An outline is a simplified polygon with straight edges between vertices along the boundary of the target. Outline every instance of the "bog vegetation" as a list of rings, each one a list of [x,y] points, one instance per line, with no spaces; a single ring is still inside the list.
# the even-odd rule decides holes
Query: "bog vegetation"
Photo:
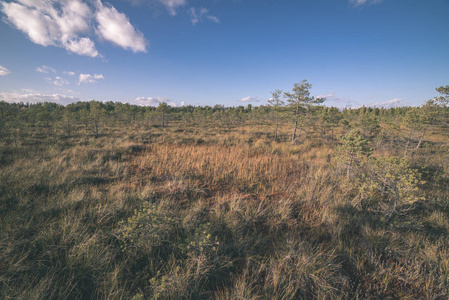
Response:
[[[119,103],[90,101],[62,106],[50,103],[30,105],[0,102],[0,297],[4,299],[410,299],[447,299],[449,294],[449,173],[448,86],[439,88],[441,95],[421,107],[337,109],[320,105],[325,100],[309,97],[309,83],[302,81],[290,93],[274,92],[269,106],[209,107],[142,107]]]

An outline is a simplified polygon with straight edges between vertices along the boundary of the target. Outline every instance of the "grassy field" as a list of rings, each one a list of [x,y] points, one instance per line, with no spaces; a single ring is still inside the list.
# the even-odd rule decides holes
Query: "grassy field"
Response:
[[[18,140],[2,139],[0,143],[0,298],[5,299],[447,299],[449,295],[449,163],[448,139],[442,129],[427,133],[422,147],[408,152],[406,161],[402,160],[406,143],[397,133],[402,131],[401,126],[382,135],[382,139],[369,139],[370,155],[342,148],[345,144],[341,127],[333,137],[311,132],[302,132],[298,144],[289,142],[291,124],[280,124],[279,142],[273,142],[273,125],[199,126],[172,121],[168,127],[137,126],[125,128],[104,126],[98,135],[86,132],[81,125],[68,136],[62,132],[44,126],[31,128],[26,136]]]

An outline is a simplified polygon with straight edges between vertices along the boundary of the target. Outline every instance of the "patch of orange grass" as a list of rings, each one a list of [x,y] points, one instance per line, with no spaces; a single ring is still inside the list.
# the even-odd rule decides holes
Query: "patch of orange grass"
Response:
[[[299,162],[293,158],[267,153],[261,153],[248,146],[198,145],[152,144],[144,154],[136,157],[132,163],[135,172],[146,175],[149,180],[177,180],[193,182],[220,191],[238,190],[242,192],[275,193],[294,183],[299,181],[302,168]]]

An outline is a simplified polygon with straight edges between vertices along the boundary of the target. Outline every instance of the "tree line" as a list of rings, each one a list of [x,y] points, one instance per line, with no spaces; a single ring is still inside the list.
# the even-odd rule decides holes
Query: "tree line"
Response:
[[[86,102],[76,102],[65,106],[48,102],[35,104],[0,102],[0,133],[2,137],[19,136],[29,128],[37,127],[58,130],[69,137],[76,131],[83,128],[85,132],[98,136],[106,126],[118,126],[125,128],[132,126],[158,127],[165,128],[172,122],[181,122],[188,126],[216,126],[227,128],[244,125],[273,125],[273,140],[278,141],[278,126],[292,125],[291,142],[298,142],[298,129],[305,136],[312,131],[333,138],[336,131],[348,131],[355,126],[359,129],[365,138],[372,138],[382,133],[382,129],[389,128],[393,130],[399,127],[405,130],[410,142],[413,136],[417,136],[419,148],[427,132],[435,126],[446,126],[449,114],[449,86],[442,86],[436,89],[441,95],[430,100],[420,107],[365,107],[340,109],[323,105],[325,99],[310,96],[311,83],[304,80],[295,84],[291,92],[273,91],[267,105],[254,106],[250,104],[231,107],[221,105],[209,106],[192,106],[172,107],[162,101],[157,107],[149,106],[141,106],[118,102],[102,102],[93,100]]]

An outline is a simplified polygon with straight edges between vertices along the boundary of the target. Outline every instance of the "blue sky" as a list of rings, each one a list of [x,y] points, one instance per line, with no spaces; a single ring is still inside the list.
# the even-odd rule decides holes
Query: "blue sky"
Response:
[[[119,101],[142,105],[156,105],[162,101],[175,105],[208,105],[223,104],[227,106],[266,104],[272,90],[278,89],[290,91],[294,83],[306,79],[313,85],[311,92],[315,96],[326,96],[325,104],[339,107],[420,105],[437,95],[435,88],[449,83],[449,0],[179,0],[116,0],[107,2],[103,0],[0,0],[0,100],[31,102],[53,101],[63,104],[81,100]]]

